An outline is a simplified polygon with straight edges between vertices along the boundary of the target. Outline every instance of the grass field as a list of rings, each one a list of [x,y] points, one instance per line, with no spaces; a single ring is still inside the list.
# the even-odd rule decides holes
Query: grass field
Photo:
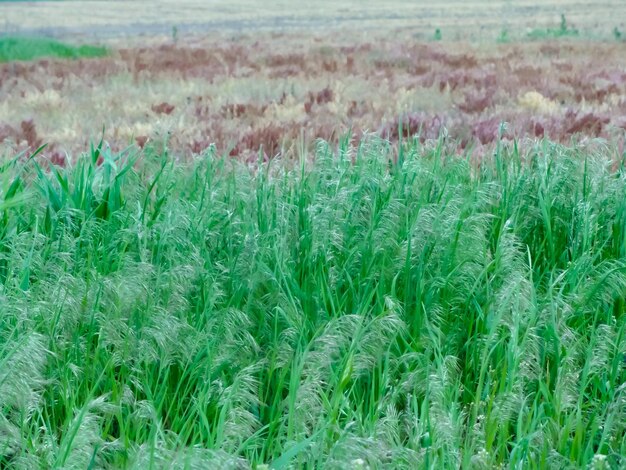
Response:
[[[623,5],[616,0],[597,2],[594,7],[574,0],[531,2],[444,1],[439,4],[347,0],[317,4],[271,0],[262,9],[248,0],[202,2],[143,1],[0,2],[5,32],[0,38],[0,469],[477,469],[626,469],[626,48]]]
[[[259,34],[233,38],[212,37],[150,46],[113,49],[108,57],[88,60],[46,60],[30,63],[0,64],[0,154],[12,154],[47,142],[46,153],[60,161],[83,150],[102,134],[116,152],[132,144],[138,146],[167,141],[169,148],[183,159],[215,143],[219,153],[255,162],[261,145],[268,158],[281,154],[294,156],[305,141],[310,149],[316,138],[337,142],[338,137],[350,132],[356,141],[369,132],[396,140],[401,119],[406,133],[420,133],[423,138],[436,139],[443,129],[463,147],[474,146],[477,155],[484,153],[496,140],[501,121],[509,123],[505,138],[544,137],[567,144],[574,138],[602,138],[621,143],[626,127],[626,41],[589,42],[581,38],[483,44],[419,41],[399,31],[395,34],[340,34],[330,37],[299,34]]]
[[[181,34],[207,34],[218,32],[229,34],[287,31],[310,33],[318,31],[334,34],[338,31],[390,32],[395,29],[405,29],[422,40],[431,38],[436,29],[440,29],[444,38],[459,40],[487,40],[497,38],[503,29],[507,29],[512,38],[519,38],[528,32],[559,28],[560,15],[564,13],[583,35],[598,38],[610,38],[615,27],[623,30],[626,26],[626,11],[623,0],[597,0],[592,3],[576,0],[549,0],[541,2],[534,0],[439,0],[433,3],[398,0],[320,0],[314,3],[304,0],[268,0],[262,3],[252,0],[151,0],[149,4],[142,1],[111,0],[12,2],[0,4],[4,20],[0,27],[8,30],[69,36],[97,37],[112,40],[123,38],[123,43],[144,44],[151,35],[170,35],[175,25]]]
[[[316,160],[290,168],[277,161],[254,168],[215,157],[212,150],[184,165],[157,151],[140,157],[93,150],[66,168],[44,169],[34,160],[4,163],[0,188],[0,409],[0,463],[23,468],[261,468],[267,464],[274,468],[622,468],[626,463],[626,198],[623,162],[608,159],[613,152],[603,145],[567,148],[544,141],[519,147],[502,145],[478,166],[461,157],[443,140],[424,146],[413,140],[394,148],[375,138],[355,149],[345,142],[335,150],[320,142]]]

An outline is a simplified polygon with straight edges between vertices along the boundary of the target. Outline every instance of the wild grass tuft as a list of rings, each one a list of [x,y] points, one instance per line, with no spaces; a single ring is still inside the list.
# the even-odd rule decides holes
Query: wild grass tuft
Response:
[[[540,28],[532,29],[529,33],[528,31],[527,37],[531,39],[554,39],[571,37],[575,37],[579,36],[579,32],[577,28],[572,28],[568,23],[564,14],[561,14],[561,19],[560,23],[559,28],[546,28],[544,29]]]
[[[114,155],[99,145],[64,168],[50,167],[37,158],[4,162],[0,178],[0,466],[22,468],[514,468],[617,468],[626,464],[626,178],[623,167],[615,168],[606,147],[567,148],[548,142],[519,146],[502,144],[479,164],[459,157],[443,140],[430,145],[404,141],[399,149],[374,139],[354,148],[343,142],[336,150],[321,141],[315,162],[294,168],[276,161],[254,168],[207,153],[190,164],[179,164],[166,154]]]
[[[101,46],[87,45],[74,46],[51,39],[39,37],[0,37],[0,62],[23,61],[27,61],[46,57],[71,59],[82,58],[101,57],[107,55],[107,49]]]

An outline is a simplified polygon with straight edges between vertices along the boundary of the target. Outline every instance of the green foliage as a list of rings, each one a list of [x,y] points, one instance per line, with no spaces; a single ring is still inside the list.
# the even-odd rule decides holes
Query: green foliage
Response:
[[[82,57],[100,57],[107,54],[106,48],[98,46],[88,45],[74,46],[62,43],[51,39],[43,38],[13,37],[0,37],[0,62],[19,61],[26,61],[46,57],[70,58],[74,59]]]
[[[569,27],[565,15],[561,13],[561,20],[559,28],[553,28],[541,29],[543,28],[534,29],[528,33],[528,37],[532,39],[545,39],[552,38],[575,37],[579,35],[579,31],[577,29]]]
[[[500,34],[497,39],[497,42],[503,44],[510,42],[509,34],[508,29],[505,28],[501,30]]]
[[[190,164],[177,164],[167,155],[113,155],[99,144],[66,168],[49,168],[37,158],[4,162],[0,172],[0,467],[24,468],[452,468],[621,468],[626,454],[626,173],[611,168],[610,149],[574,149],[543,142],[520,153],[516,145],[501,145],[479,165],[459,157],[443,140],[429,146],[406,141],[398,147],[374,139],[353,149],[345,141],[335,150],[320,142],[315,163],[292,169],[275,161],[255,169],[208,153]]]

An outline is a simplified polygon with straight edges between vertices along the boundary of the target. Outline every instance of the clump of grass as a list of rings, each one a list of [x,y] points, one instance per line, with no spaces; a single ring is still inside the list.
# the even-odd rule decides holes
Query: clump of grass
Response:
[[[243,468],[266,465],[276,468],[585,468],[599,464],[622,467],[626,453],[626,173],[611,162],[609,148],[565,148],[546,141],[525,147],[501,144],[479,165],[461,157],[443,140],[425,146],[414,140],[394,146],[372,139],[355,148],[343,140],[335,150],[320,141],[315,162],[290,168],[275,161],[255,168],[216,157],[213,149],[190,164],[176,164],[168,154],[116,155],[99,145],[65,168],[46,168],[35,159],[4,162],[0,177],[0,465],[22,468]]]
[[[559,28],[534,29],[528,33],[528,37],[532,39],[562,38],[565,37],[575,37],[579,35],[579,31],[575,28],[570,27],[564,14],[561,14],[561,19],[560,23]]]
[[[505,44],[510,42],[510,38],[508,29],[507,28],[503,28],[500,33],[497,39],[497,42],[501,44]]]
[[[45,57],[64,58],[68,59],[101,57],[107,55],[107,49],[101,46],[87,45],[74,46],[50,39],[46,38],[16,37],[0,37],[0,62],[21,61],[27,61]]]

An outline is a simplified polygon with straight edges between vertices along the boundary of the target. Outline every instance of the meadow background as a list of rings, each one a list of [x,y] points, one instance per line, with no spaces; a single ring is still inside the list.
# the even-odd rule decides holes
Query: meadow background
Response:
[[[263,2],[228,2],[1,2],[0,67],[0,468],[309,469],[447,468],[626,469],[626,55],[624,2],[435,2],[426,6],[399,2]]]

